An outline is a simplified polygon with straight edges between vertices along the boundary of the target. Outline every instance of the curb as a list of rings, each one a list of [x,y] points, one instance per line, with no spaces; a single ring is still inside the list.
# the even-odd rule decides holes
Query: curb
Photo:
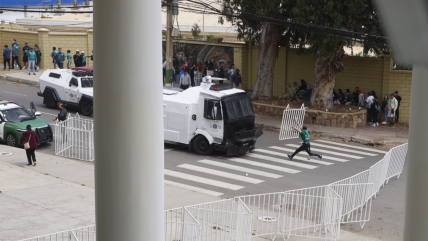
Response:
[[[386,143],[376,143],[374,140],[370,139],[366,139],[353,136],[346,136],[331,134],[324,132],[319,132],[315,130],[310,132],[314,133],[317,138],[323,137],[330,138],[335,138],[347,141],[348,142],[353,142],[365,145],[375,146],[376,145],[383,145]],[[276,126],[263,124],[264,126],[264,128],[274,129],[274,130],[279,132],[280,130],[280,128]],[[256,123],[257,125],[261,125],[261,123]]]
[[[9,81],[22,83],[30,85],[37,85],[40,83],[38,82],[37,82],[25,79],[15,78],[17,77],[12,77],[4,75],[0,75],[0,79],[1,79]]]

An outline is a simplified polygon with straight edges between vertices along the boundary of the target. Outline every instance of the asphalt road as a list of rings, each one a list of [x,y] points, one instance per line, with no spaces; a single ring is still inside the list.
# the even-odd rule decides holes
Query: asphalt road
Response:
[[[315,156],[308,159],[308,155],[302,152],[291,161],[285,156],[300,145],[300,140],[279,141],[277,132],[266,130],[257,142],[256,150],[250,154],[237,158],[229,158],[220,152],[215,152],[209,156],[199,156],[188,151],[188,146],[165,144],[165,179],[172,185],[184,187],[197,191],[224,198],[245,195],[278,192],[328,184],[356,174],[367,169],[382,158],[384,149],[377,149],[355,144],[338,144],[316,140],[312,141],[312,151],[323,155],[324,159],[320,160]],[[372,220],[362,229],[356,224],[345,224],[342,228],[365,235],[386,240],[400,240],[402,235],[405,185],[405,174],[397,181],[391,181],[389,185],[382,189],[380,195],[372,204]],[[38,87],[8,81],[0,80],[0,100],[12,100],[28,108],[32,100],[37,110],[42,113],[41,118],[53,123],[53,118],[60,112],[55,109],[49,109],[44,106],[42,97],[37,96]],[[54,154],[54,146],[51,142],[42,146],[37,150],[49,154]],[[74,110],[68,110],[73,115],[77,112]]]

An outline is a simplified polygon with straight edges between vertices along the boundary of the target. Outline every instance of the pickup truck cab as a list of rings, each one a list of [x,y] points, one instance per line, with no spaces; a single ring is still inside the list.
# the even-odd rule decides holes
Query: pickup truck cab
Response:
[[[56,108],[59,102],[64,103],[66,107],[72,107],[77,109],[84,115],[88,116],[92,114],[93,104],[93,73],[92,68],[85,68],[63,69],[46,70],[39,78],[40,85],[40,90],[37,94],[44,98],[43,103],[49,108]]]
[[[208,155],[214,150],[225,151],[227,156],[240,156],[255,148],[256,141],[262,134],[262,126],[255,127],[255,115],[250,96],[244,91],[239,89],[233,88],[231,84],[214,84],[210,82],[213,80],[225,80],[208,76],[203,79],[201,86],[192,87],[185,90],[170,88],[164,88],[163,92],[164,120],[164,136],[165,142],[174,143],[188,144],[190,150],[200,155]]]

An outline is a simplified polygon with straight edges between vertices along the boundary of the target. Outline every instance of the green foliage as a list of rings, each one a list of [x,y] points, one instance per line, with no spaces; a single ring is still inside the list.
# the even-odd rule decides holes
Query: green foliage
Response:
[[[183,39],[183,36],[180,32],[177,37],[179,38],[177,39]]]
[[[238,39],[250,40],[254,40],[258,42],[262,28],[263,24],[261,21],[249,20],[245,18],[240,18],[239,15],[242,12],[261,15],[263,16],[270,17],[274,14],[278,14],[282,7],[281,7],[283,0],[262,0],[264,1],[256,0],[247,0],[243,1],[237,0],[223,0],[222,12],[222,16],[219,18],[219,22],[223,24],[225,20],[231,22],[237,27],[238,33]],[[285,32],[286,27],[277,25],[278,30],[281,34]]]
[[[284,5],[293,5],[290,16],[292,21],[299,22],[309,23],[326,27],[357,32],[364,34],[378,35],[382,37],[383,33],[380,23],[380,20],[371,0],[350,0],[346,1],[340,0],[327,0],[323,1],[315,0],[285,0]],[[298,30],[290,30],[294,32],[291,36],[291,44],[299,47],[300,50],[309,50],[323,56],[334,56],[337,52],[338,48],[342,48],[342,46],[351,46],[355,43],[350,39],[345,39],[337,37],[330,37],[319,34],[305,32]],[[364,45],[364,55],[372,50],[379,54],[383,51],[376,46],[366,43]]]
[[[201,37],[200,32],[201,34],[201,31],[197,23],[195,23],[192,28],[191,31],[192,35],[194,39],[200,39]]]
[[[214,35],[208,35],[207,34],[206,39],[208,42],[212,42],[214,38]]]
[[[287,90],[287,94],[283,94],[283,95],[279,97],[279,100],[285,99],[290,101],[293,100],[301,100],[299,94],[304,91],[300,90],[302,91],[297,91],[296,88],[292,88],[290,84],[289,83]]]
[[[166,36],[166,30],[162,30],[162,36]]]

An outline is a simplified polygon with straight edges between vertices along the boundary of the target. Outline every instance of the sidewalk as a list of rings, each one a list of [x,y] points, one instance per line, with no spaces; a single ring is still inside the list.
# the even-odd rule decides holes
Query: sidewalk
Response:
[[[0,145],[0,241],[17,240],[71,229],[94,224],[95,220],[94,164],[54,156],[37,152],[36,155],[38,162],[37,166],[27,166],[25,151],[21,148],[16,148]],[[216,201],[220,198],[207,195],[181,188],[165,185],[165,209],[169,209],[201,203]],[[13,153],[12,157],[1,154],[5,152]]]
[[[16,69],[9,70],[5,70],[1,69],[0,74],[0,78],[7,80],[12,81],[29,84],[34,85],[38,85],[39,83],[39,78],[41,74],[45,71],[44,69],[40,69],[34,76],[32,72],[31,75],[28,75],[28,69],[25,69],[19,70],[19,68],[14,68]]]
[[[325,138],[342,140],[348,142],[354,142],[366,145],[378,145],[390,148],[390,147],[400,145],[408,142],[408,127],[398,126],[392,128],[386,125],[382,125],[381,123],[379,127],[366,126],[364,127],[358,127],[357,129],[345,128],[330,127],[312,124],[305,124],[314,137],[319,138]],[[280,130],[282,120],[279,118],[268,116],[256,115],[255,120],[257,124],[263,124],[265,129],[267,128],[278,131]]]

